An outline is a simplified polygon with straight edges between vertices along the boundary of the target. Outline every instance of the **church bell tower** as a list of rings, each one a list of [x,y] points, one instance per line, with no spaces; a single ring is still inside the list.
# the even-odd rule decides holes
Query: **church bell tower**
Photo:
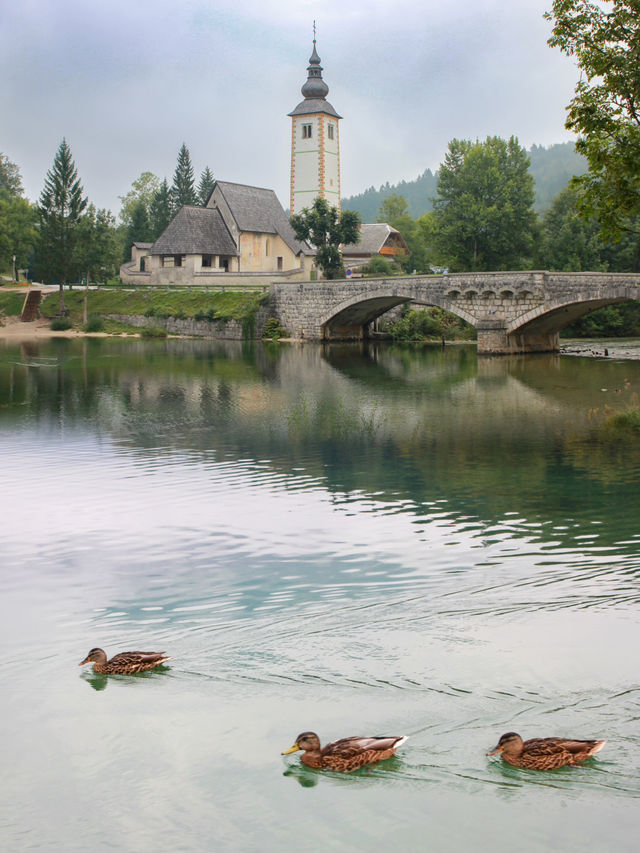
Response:
[[[295,214],[312,205],[316,197],[321,196],[340,211],[341,205],[340,182],[339,126],[341,117],[326,99],[329,89],[322,77],[322,68],[316,48],[315,27],[314,23],[313,49],[307,70],[309,76],[300,90],[304,98],[289,115],[292,119],[290,194],[290,214]]]

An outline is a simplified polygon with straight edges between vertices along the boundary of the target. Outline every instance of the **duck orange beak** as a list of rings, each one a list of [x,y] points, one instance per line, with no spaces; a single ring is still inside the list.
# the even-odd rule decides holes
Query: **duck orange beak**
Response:
[[[488,752],[487,751],[487,756],[492,756],[497,754],[501,752],[503,748],[504,747],[498,746],[497,746],[492,750]]]
[[[293,746],[286,750],[281,753],[282,755],[286,755],[291,754],[296,752],[300,749],[297,743],[296,742]]]
[[[77,665],[82,666],[90,662],[88,658],[82,661]]]

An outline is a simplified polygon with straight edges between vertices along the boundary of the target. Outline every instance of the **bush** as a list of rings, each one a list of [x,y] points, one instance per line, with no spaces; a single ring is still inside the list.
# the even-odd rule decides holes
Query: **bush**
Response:
[[[98,315],[91,315],[88,320],[84,327],[84,332],[100,332],[104,331],[104,321],[102,316]]]
[[[385,258],[378,256],[373,256],[370,261],[363,269],[366,274],[378,276],[390,276],[394,275],[394,269],[391,263]]]
[[[275,341],[276,341],[280,338],[287,336],[287,330],[282,327],[278,318],[272,317],[265,323],[264,334],[265,338],[270,338]]]
[[[66,316],[57,316],[52,318],[50,322],[50,329],[56,331],[64,331],[72,328],[73,324],[71,319]]]
[[[145,338],[167,338],[167,331],[164,329],[156,327],[150,327],[141,329],[141,336]]]

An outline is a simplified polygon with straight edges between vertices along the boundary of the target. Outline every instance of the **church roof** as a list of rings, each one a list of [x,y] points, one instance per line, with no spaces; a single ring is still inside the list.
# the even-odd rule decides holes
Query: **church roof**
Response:
[[[278,234],[295,254],[316,254],[306,242],[297,240],[288,218],[273,190],[220,181],[215,182],[227,204],[239,231],[274,234]]]
[[[239,254],[235,242],[218,209],[184,206],[176,215],[162,234],[151,247],[151,255],[178,254],[199,254],[230,255],[235,256]]]
[[[333,116],[339,119],[342,118],[325,98],[330,89],[322,77],[322,70],[321,61],[316,49],[315,26],[314,21],[314,30],[313,49],[307,70],[308,76],[301,89],[304,98],[288,116],[296,116],[323,113]]]

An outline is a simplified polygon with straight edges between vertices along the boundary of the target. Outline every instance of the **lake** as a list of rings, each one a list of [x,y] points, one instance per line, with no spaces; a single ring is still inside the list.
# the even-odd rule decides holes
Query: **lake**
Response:
[[[550,355],[478,358],[474,346],[265,345],[187,340],[57,339],[42,343],[0,343],[0,433],[3,483],[0,591],[3,754],[0,838],[4,850],[257,852],[399,850],[635,851],[640,823],[640,694],[637,654],[640,619],[640,438],[617,438],[605,428],[607,414],[639,403],[640,363],[611,348],[609,356]],[[349,735],[410,735],[396,758],[350,775],[305,769],[296,755],[280,756],[300,732],[311,729],[325,742]],[[556,735],[608,739],[602,753],[583,766],[542,773],[510,767],[485,753],[510,729],[526,737]],[[166,650],[172,659],[165,669],[136,676],[99,676],[77,665],[94,645],[113,653],[133,649]]]

